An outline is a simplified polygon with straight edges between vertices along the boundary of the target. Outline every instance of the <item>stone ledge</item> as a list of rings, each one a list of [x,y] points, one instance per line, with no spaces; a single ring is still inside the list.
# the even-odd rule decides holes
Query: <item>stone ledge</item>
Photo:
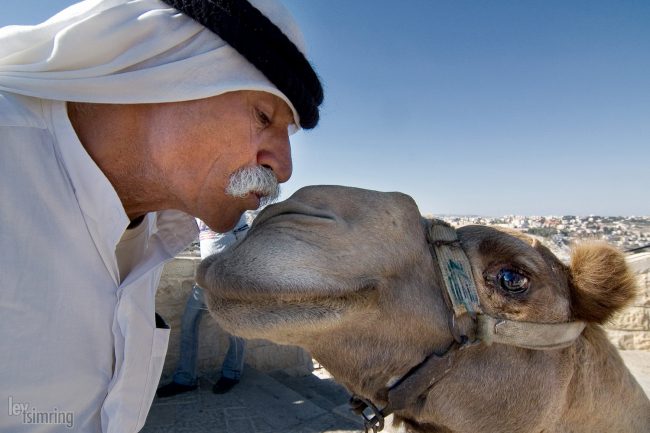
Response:
[[[632,303],[632,305],[615,316],[613,320],[605,326],[609,336],[612,341],[618,348],[629,350],[635,349],[640,350],[650,350],[650,253],[640,253],[627,257],[627,263],[631,270],[636,274],[639,288],[639,295]]]
[[[650,332],[610,330],[608,328],[607,333],[611,342],[618,348],[624,350],[643,350],[650,351]]]
[[[636,306],[645,307],[650,307],[650,278],[649,274],[644,274],[643,279],[639,278],[639,287],[640,293],[632,305]]]
[[[617,315],[607,324],[607,328],[613,330],[645,331],[650,331],[650,308],[636,307],[630,307]]]
[[[166,264],[164,269],[164,273],[179,279],[184,279],[188,278],[194,280],[196,268],[201,260],[197,257],[177,257]]]
[[[646,274],[650,272],[650,253],[638,253],[627,257],[627,263],[632,272],[636,274]]]

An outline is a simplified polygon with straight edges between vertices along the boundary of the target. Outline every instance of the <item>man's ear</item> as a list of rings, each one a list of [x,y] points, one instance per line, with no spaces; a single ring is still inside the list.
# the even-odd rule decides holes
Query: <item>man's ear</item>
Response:
[[[625,260],[625,256],[617,249],[603,242],[591,242],[579,244],[573,248],[570,269],[571,278],[572,311],[574,318],[590,322],[603,323],[612,317],[614,313],[621,309],[634,299],[637,293],[636,277],[629,269]]]

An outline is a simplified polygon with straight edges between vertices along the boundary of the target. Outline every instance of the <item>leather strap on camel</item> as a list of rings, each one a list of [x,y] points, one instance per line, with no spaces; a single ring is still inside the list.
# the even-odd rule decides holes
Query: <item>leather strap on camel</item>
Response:
[[[383,429],[385,417],[394,412],[410,407],[427,394],[433,386],[453,368],[455,358],[463,350],[476,344],[504,344],[532,350],[550,350],[568,347],[580,336],[586,324],[579,321],[564,323],[537,323],[517,321],[494,317],[484,313],[481,307],[470,262],[461,245],[455,229],[442,220],[433,219],[428,234],[428,241],[431,246],[432,254],[442,274],[446,289],[443,295],[452,313],[450,317],[450,329],[455,341],[441,354],[432,353],[384,392],[387,405],[381,410],[369,400],[353,395],[350,401],[352,410],[363,417],[366,433],[370,432],[377,433]],[[474,329],[462,330],[456,325],[462,320],[467,321],[469,317]]]

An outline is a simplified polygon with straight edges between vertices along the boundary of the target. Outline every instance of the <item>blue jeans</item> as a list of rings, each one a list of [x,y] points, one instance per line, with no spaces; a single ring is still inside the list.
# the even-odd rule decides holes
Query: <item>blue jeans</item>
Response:
[[[204,290],[195,284],[186,305],[182,319],[181,328],[180,353],[179,362],[173,377],[174,382],[185,385],[195,385],[197,381],[198,330],[201,319],[207,307],[204,301]],[[243,369],[245,344],[245,340],[239,337],[229,335],[229,347],[222,366],[222,377],[239,380]]]

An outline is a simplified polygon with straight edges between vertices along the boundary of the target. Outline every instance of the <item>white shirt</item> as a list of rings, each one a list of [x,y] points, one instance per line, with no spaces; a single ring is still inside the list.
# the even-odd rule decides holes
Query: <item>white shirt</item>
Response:
[[[65,103],[0,92],[0,265],[0,432],[58,432],[62,431],[126,433],[138,431],[143,425],[157,386],[166,351],[169,329],[155,328],[155,294],[164,263],[172,258],[198,235],[195,219],[176,210],[148,214],[143,223],[146,236],[138,236],[141,251],[130,272],[121,279],[115,252],[129,222],[117,194],[81,145],[68,119]]]

